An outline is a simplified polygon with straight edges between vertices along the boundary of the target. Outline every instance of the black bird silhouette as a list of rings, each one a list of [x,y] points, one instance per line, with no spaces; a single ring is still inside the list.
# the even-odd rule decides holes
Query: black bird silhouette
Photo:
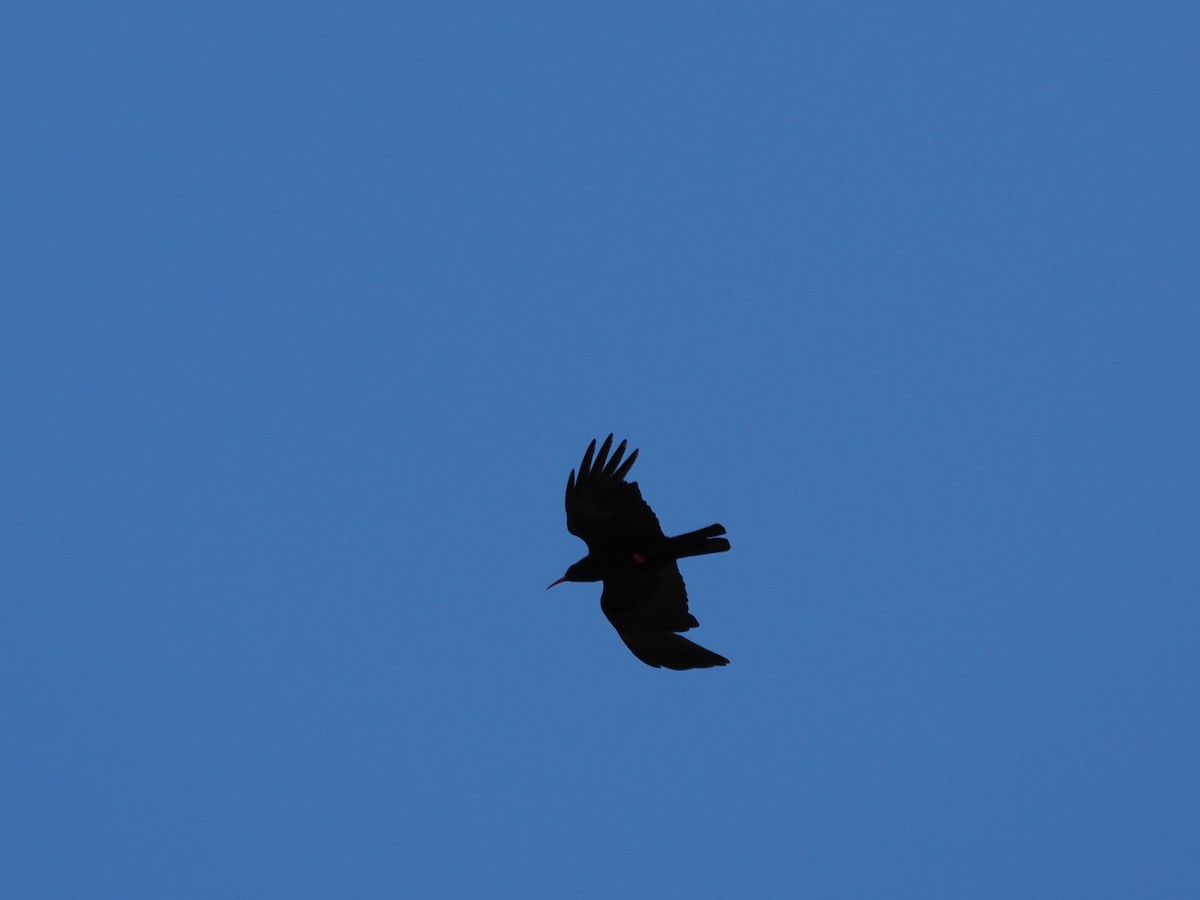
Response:
[[[601,609],[635,657],[651,666],[682,670],[728,665],[729,660],[677,634],[698,626],[698,620],[689,613],[685,586],[676,563],[677,559],[730,550],[724,527],[718,524],[671,538],[665,536],[656,516],[642,497],[636,482],[627,483],[623,480],[638,456],[636,448],[622,464],[627,442],[623,439],[610,459],[608,455],[614,437],[610,434],[592,460],[597,441],[591,441],[577,472],[571,471],[565,497],[568,531],[586,541],[589,553],[549,587],[562,583],[603,581]]]

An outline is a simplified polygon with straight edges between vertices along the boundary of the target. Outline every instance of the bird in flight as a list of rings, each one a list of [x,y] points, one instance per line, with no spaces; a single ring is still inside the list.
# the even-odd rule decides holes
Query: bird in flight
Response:
[[[568,531],[586,542],[589,553],[549,587],[565,582],[603,582],[600,607],[621,638],[638,659],[650,666],[682,670],[728,665],[729,660],[677,634],[698,626],[698,621],[689,611],[685,586],[676,563],[678,559],[730,550],[724,527],[717,524],[668,539],[654,513],[642,497],[637,483],[623,480],[638,456],[637,448],[622,462],[627,442],[623,440],[609,458],[613,437],[611,433],[596,452],[596,440],[591,441],[577,472],[572,470],[567,484],[565,498]]]

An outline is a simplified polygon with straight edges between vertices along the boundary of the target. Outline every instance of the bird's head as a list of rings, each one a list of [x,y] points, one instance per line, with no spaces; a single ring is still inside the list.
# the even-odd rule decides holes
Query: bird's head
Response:
[[[563,576],[549,585],[548,589],[564,582],[593,582],[601,580],[601,575],[594,561],[589,556],[571,565]]]

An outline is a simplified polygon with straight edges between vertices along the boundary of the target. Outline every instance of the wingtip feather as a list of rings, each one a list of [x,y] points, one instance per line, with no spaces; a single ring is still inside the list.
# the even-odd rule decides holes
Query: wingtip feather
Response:
[[[583,482],[587,477],[591,470],[592,459],[596,448],[596,441],[594,438],[589,444],[579,468],[579,482]]]
[[[604,441],[596,455],[593,467],[593,471],[599,471],[602,475],[604,472],[608,455],[612,445],[613,435],[611,432]]]
[[[630,455],[625,461],[613,474],[613,479],[622,482],[636,460],[638,455],[638,449],[635,448]]]
[[[613,478],[614,473],[618,467],[628,444],[626,440],[622,440],[610,458],[602,473],[603,478],[607,480]]]

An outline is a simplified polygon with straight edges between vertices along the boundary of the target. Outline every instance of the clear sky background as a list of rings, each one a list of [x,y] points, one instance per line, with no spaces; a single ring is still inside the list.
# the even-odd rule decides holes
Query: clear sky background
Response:
[[[1179,898],[1200,896],[1200,178],[1200,8],[1194,3],[222,3],[21,3],[0,22],[2,101],[0,657],[0,892],[6,897],[728,897]],[[642,450],[633,476],[670,533],[723,522],[734,550],[683,564],[702,643],[733,660],[725,669],[675,673],[639,664],[600,615],[597,584],[544,588],[585,550],[565,529],[562,488],[589,441],[613,431]]]

